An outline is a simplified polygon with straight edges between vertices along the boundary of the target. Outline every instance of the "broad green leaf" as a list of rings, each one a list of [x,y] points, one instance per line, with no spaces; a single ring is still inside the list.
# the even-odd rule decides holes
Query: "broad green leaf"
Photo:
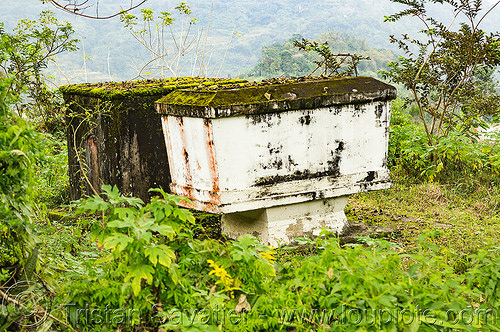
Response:
[[[108,249],[114,249],[118,251],[122,251],[126,248],[128,244],[133,242],[132,238],[124,234],[118,233],[113,233],[113,235],[106,238],[103,243],[105,248]]]
[[[156,232],[160,234],[165,236],[174,235],[175,233],[172,227],[168,225],[162,225],[154,224],[149,228],[151,231]]]
[[[195,218],[194,217],[190,211],[185,209],[182,209],[178,208],[180,209],[175,209],[173,212],[174,216],[178,218],[182,221],[187,221],[191,223],[193,223],[195,222]]]
[[[103,185],[101,188],[101,190],[105,193],[109,195],[112,191],[112,189],[111,185]]]
[[[177,264],[173,264],[170,268],[170,276],[174,284],[178,284],[180,279],[180,272]],[[183,286],[182,284],[179,285]]]
[[[110,206],[110,204],[103,200],[100,196],[95,196],[83,201],[77,208],[77,212],[90,211],[92,214],[96,211],[103,211],[107,210]]]
[[[148,265],[142,264],[131,265],[128,269],[128,274],[124,280],[126,282],[132,279],[131,285],[135,296],[137,296],[141,289],[141,283],[142,279],[146,280],[148,284],[152,284],[153,278],[154,268]]]
[[[252,236],[248,234],[246,234],[238,239],[237,242],[238,243],[242,245],[242,247],[249,247],[258,244],[258,241]]]
[[[132,218],[137,214],[137,210],[133,208],[126,208],[118,207],[114,209],[114,213],[117,214],[120,219],[125,219]]]
[[[176,257],[175,252],[170,248],[164,245],[158,245],[160,246],[150,247],[145,250],[145,254],[153,265],[156,266],[158,262],[162,265],[168,268]]]
[[[144,203],[140,198],[132,197],[121,197],[122,200],[128,204],[137,208],[141,208]]]
[[[134,226],[134,221],[129,219],[123,220],[118,219],[120,220],[115,220],[108,223],[107,224],[108,227],[121,228],[130,228]]]
[[[420,320],[413,317],[412,320],[412,322],[409,327],[409,332],[417,332],[419,330],[420,324]]]

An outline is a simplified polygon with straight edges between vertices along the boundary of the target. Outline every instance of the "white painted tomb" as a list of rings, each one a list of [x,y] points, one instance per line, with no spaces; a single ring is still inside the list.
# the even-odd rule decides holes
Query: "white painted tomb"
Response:
[[[266,244],[275,245],[289,243],[298,236],[316,236],[324,228],[341,234],[347,222],[344,211],[348,196],[355,193],[391,188],[391,184],[387,165],[387,154],[391,100],[396,96],[395,88],[372,78],[357,77],[353,78],[306,80],[279,84],[245,85],[215,89],[177,90],[157,102],[157,111],[161,113],[171,177],[170,192],[191,199],[189,207],[222,215],[222,229],[224,234],[234,239],[248,233],[258,237]]]

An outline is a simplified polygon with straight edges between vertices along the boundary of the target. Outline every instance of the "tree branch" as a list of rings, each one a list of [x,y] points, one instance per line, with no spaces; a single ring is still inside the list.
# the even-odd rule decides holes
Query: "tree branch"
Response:
[[[476,27],[478,27],[486,16],[490,14],[493,9],[500,3],[500,1],[497,1],[481,18],[476,25]]]
[[[143,4],[149,0],[141,0],[138,4],[134,5],[132,0],[130,5],[127,9],[123,9],[113,14],[104,16],[99,16],[99,1],[97,1],[96,11],[96,15],[88,15],[83,12],[93,5],[86,5],[89,0],[78,0],[74,2],[76,3],[71,3],[67,5],[63,5],[58,2],[61,0],[48,0],[50,3],[59,9],[68,12],[72,14],[91,19],[96,19],[100,20],[109,19],[118,16],[123,12],[127,12],[137,8],[143,5]]]

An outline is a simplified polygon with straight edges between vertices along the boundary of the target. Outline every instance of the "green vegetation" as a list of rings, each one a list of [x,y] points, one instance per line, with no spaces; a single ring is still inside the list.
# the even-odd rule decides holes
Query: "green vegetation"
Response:
[[[392,227],[397,230],[387,239],[359,238],[359,244],[340,245],[337,236],[325,232],[316,239],[299,238],[296,245],[269,248],[250,236],[231,241],[220,237],[217,217],[201,213],[194,214],[176,205],[182,199],[153,188],[156,196],[147,204],[136,198],[123,196],[115,187],[103,186],[100,194],[68,205],[66,150],[61,126],[47,127],[48,118],[32,116],[32,111],[20,112],[26,87],[41,78],[36,71],[20,72],[6,64],[13,59],[26,59],[43,67],[50,57],[46,48],[36,49],[39,39],[26,38],[13,49],[9,44],[15,34],[0,32],[0,63],[4,69],[0,78],[0,257],[0,330],[25,331],[149,331],[328,331],[332,330],[403,331],[499,330],[500,320],[500,153],[496,139],[484,140],[473,130],[476,122],[486,126],[495,123],[498,107],[482,113],[476,104],[457,102],[457,107],[449,110],[454,120],[441,128],[452,127],[445,136],[432,132],[432,145],[425,127],[433,125],[433,115],[421,107],[403,100],[395,100],[392,109],[389,163],[395,187],[390,190],[359,194],[351,197],[347,209],[348,219]],[[135,85],[72,86],[66,92],[112,94],[120,89],[139,93],[159,82],[142,82]],[[469,78],[476,88],[480,83],[493,101],[499,93],[491,84],[491,71],[484,67]],[[46,115],[59,105],[55,98],[39,111]],[[426,82],[433,91],[447,92],[442,82],[436,86]],[[70,27],[66,38],[53,40],[61,46],[71,39]],[[392,75],[399,75],[403,61],[392,66]],[[429,93],[429,104],[439,99],[440,93]],[[463,114],[475,114],[473,124]],[[170,87],[162,81],[156,88]]]
[[[302,247],[267,248],[249,236],[228,243],[209,239],[201,240],[193,237],[193,217],[188,211],[177,208],[175,203],[179,198],[162,193],[146,206],[136,199],[121,196],[117,190],[103,187],[106,199],[97,196],[79,203],[79,210],[92,212],[88,218],[80,219],[79,228],[91,230],[81,234],[70,233],[76,223],[58,223],[61,234],[51,245],[61,249],[60,265],[65,264],[74,269],[59,276],[60,285],[53,301],[57,313],[75,329],[106,330],[136,326],[142,329],[148,326],[160,326],[168,330],[261,330],[314,329],[322,332],[335,327],[344,330],[354,327],[372,330],[408,329],[423,330],[446,330],[450,328],[494,329],[498,321],[495,310],[499,303],[498,278],[498,248],[489,246],[490,240],[456,253],[463,243],[446,243],[446,229],[439,234],[438,229],[405,234],[400,244],[367,238],[360,239],[364,245],[339,246],[337,238],[328,234],[315,240],[301,239]],[[419,203],[429,186],[412,191],[399,206],[407,213],[416,211],[412,207],[404,209],[405,202]],[[368,200],[378,196],[374,193],[352,199],[350,215]],[[401,196],[403,187],[396,194],[387,191],[381,201]],[[370,211],[369,220],[377,222],[378,212]],[[93,218],[95,211],[107,211],[103,218]],[[380,208],[391,208],[394,204],[379,205]],[[498,230],[488,235],[498,238]],[[63,306],[67,303],[75,303],[70,308]]]
[[[56,110],[58,106],[53,92],[47,89],[42,71],[51,57],[61,52],[74,50],[75,40],[71,38],[73,31],[68,23],[59,23],[50,12],[42,12],[38,20],[20,20],[13,33],[6,33],[0,22],[0,191],[1,198],[0,217],[3,223],[0,238],[0,254],[2,263],[8,262],[17,275],[21,275],[22,269],[35,242],[32,233],[32,219],[35,215],[34,206],[33,173],[39,164],[40,157],[43,153],[41,136],[23,116],[29,116],[47,131],[56,131],[62,129],[54,121],[54,117],[61,121],[60,113]]]
[[[452,158],[459,160],[459,164],[465,164],[476,168],[485,166],[495,169],[498,165],[496,158],[490,158],[489,154],[496,153],[495,149],[483,144],[480,148],[471,141],[472,130],[479,126],[486,127],[484,123],[485,115],[495,116],[500,108],[500,96],[480,78],[500,64],[500,36],[496,33],[487,33],[479,28],[483,17],[480,13],[482,9],[482,1],[443,1],[417,2],[409,0],[392,0],[405,5],[405,9],[393,15],[386,17],[386,21],[394,22],[410,15],[418,17],[423,26],[420,36],[413,38],[404,33],[400,39],[391,36],[391,42],[396,43],[405,54],[399,57],[397,62],[388,63],[389,70],[382,72],[382,76],[392,82],[402,84],[412,95],[406,102],[415,104],[426,135],[426,143],[424,147],[433,159],[435,173],[439,173]],[[453,30],[451,25],[445,24],[428,15],[428,5],[436,2],[450,6],[454,13],[454,18],[463,17],[467,20],[460,23],[458,30]]]
[[[406,103],[402,100],[397,100],[393,105],[393,112],[391,122],[391,137],[389,149],[389,157],[393,167],[393,171],[400,171],[418,179],[428,178],[431,182],[437,178],[444,183],[468,183],[473,184],[483,182],[487,183],[489,179],[495,179],[500,173],[500,148],[494,141],[499,135],[493,132],[488,139],[480,140],[477,132],[462,132],[458,130],[452,130],[447,136],[441,137],[434,145],[429,144],[424,126],[418,122],[414,122],[410,114],[405,112],[403,108]],[[489,128],[488,123],[483,120],[482,125]],[[413,111],[418,113],[415,106]]]
[[[377,76],[377,71],[384,68],[386,63],[394,59],[396,55],[388,50],[376,49],[367,45],[366,40],[349,35],[336,33],[332,31],[322,35],[314,41],[305,40],[301,35],[295,35],[283,44],[276,43],[263,47],[261,57],[258,64],[243,76],[258,79],[276,77],[295,77],[324,74],[340,74],[339,70],[343,68],[346,73],[354,76],[354,67],[349,69],[349,65],[340,63],[342,57],[334,57],[333,54],[358,54],[365,57],[364,61],[358,62],[363,59],[357,59],[356,63],[360,76]],[[325,67],[329,70],[318,71],[319,67]],[[310,52],[315,51],[317,55]]]
[[[430,240],[452,257],[460,260],[460,256],[483,248],[497,245],[500,240],[499,206],[500,198],[500,169],[497,159],[499,155],[498,145],[491,141],[474,141],[467,138],[452,136],[446,140],[435,150],[428,148],[423,127],[418,120],[413,120],[411,114],[419,111],[403,109],[404,102],[400,99],[393,101],[391,119],[391,132],[389,144],[389,163],[394,183],[394,189],[352,196],[347,212],[350,218],[368,223],[393,227],[401,233],[394,240],[410,249],[415,245],[415,237],[422,233],[428,233]],[[432,159],[432,150],[446,155],[446,159],[440,172],[436,173]]]
[[[63,130],[61,124],[63,117],[61,110],[62,104],[59,94],[48,86],[47,78],[44,71],[48,64],[57,54],[76,50],[76,44],[78,40],[72,38],[73,30],[68,22],[61,23],[55,18],[53,13],[49,11],[43,11],[37,20],[30,20],[24,19],[20,20],[12,33],[5,33],[3,23],[0,23],[0,31],[1,41],[0,48],[2,52],[0,59],[0,73],[11,75],[14,79],[6,80],[5,94],[1,99],[11,96],[19,101],[13,104],[19,116],[27,116],[44,126],[43,130],[53,133]]]
[[[34,157],[39,151],[36,142],[40,140],[38,134],[28,122],[17,116],[9,109],[7,103],[2,103],[0,115],[0,187],[0,218],[2,222],[0,236],[0,258],[3,266],[18,263],[24,264],[33,245],[31,234],[32,230],[31,220],[33,213],[31,203],[33,196],[33,185],[32,178]],[[8,79],[0,82],[0,94],[3,98],[8,96],[7,90]]]

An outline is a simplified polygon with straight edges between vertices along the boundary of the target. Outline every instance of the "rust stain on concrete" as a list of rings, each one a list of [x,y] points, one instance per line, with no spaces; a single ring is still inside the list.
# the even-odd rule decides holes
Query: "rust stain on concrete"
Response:
[[[182,148],[183,152],[184,162],[186,172],[185,174],[186,186],[183,186],[183,195],[190,199],[196,198],[192,195],[192,186],[193,188],[192,178],[189,160],[189,155],[187,151],[187,147],[185,135],[184,130],[183,117],[176,117],[179,126],[180,132],[180,139],[182,143]]]
[[[87,142],[89,154],[90,164],[90,168],[89,172],[91,183],[95,190],[100,190],[99,181],[99,174],[98,151],[98,141],[96,136],[93,135],[88,138]]]
[[[212,191],[210,191],[210,203],[216,204],[220,204],[220,196],[218,170],[216,160],[214,141],[212,128],[210,119],[204,119],[204,127],[206,131],[208,158],[210,171],[211,175],[212,185]]]

